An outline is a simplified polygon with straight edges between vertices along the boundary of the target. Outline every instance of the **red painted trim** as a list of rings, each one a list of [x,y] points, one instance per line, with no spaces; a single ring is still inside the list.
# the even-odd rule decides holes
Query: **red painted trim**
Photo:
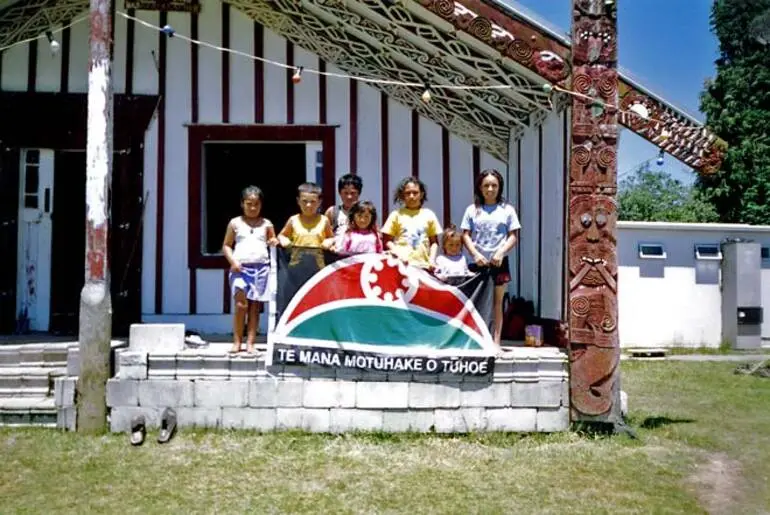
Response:
[[[31,40],[28,45],[28,58],[27,91],[30,92],[36,92],[37,65],[38,45],[37,40]]]
[[[292,79],[294,72],[293,68],[286,68],[286,86],[287,90],[286,101],[286,123],[290,125],[294,123],[295,108],[294,87],[295,86]],[[286,42],[286,63],[289,67],[294,66],[294,48],[293,43],[288,40]]]
[[[191,119],[192,123],[197,123],[199,118],[199,45],[190,45],[191,53],[190,61],[191,69],[190,85],[191,89]],[[191,13],[190,17],[191,31],[191,38],[197,40],[199,36],[199,14],[195,13]]]
[[[223,123],[229,123],[230,117],[230,52],[221,52],[221,86],[222,114],[221,118]],[[222,2],[221,7],[221,23],[222,47],[226,48],[230,48],[230,6],[227,2]]]
[[[190,268],[217,269],[228,269],[227,263],[223,255],[208,255],[202,253],[201,236],[202,229],[201,218],[202,213],[201,196],[203,165],[203,143],[207,141],[318,141],[322,143],[323,167],[323,182],[322,187],[324,191],[334,191],[335,181],[336,159],[335,155],[336,127],[327,125],[246,125],[231,124],[227,125],[188,125],[188,183],[189,187],[188,218],[188,263]],[[333,204],[335,199],[333,195],[324,198],[325,208]]]
[[[254,61],[254,119],[255,123],[264,123],[264,63],[256,58]],[[253,23],[253,33],[254,55],[258,57],[263,57],[264,51],[264,33],[263,26],[257,22]]]
[[[197,123],[199,118],[199,49],[198,45],[191,45],[190,63],[191,67],[190,88],[191,86],[191,119],[192,123]],[[189,314],[197,314],[197,273],[194,268],[188,267],[189,279]],[[198,13],[190,13],[190,35],[192,39],[197,40],[199,36],[199,17]],[[222,55],[224,60],[225,54]]]
[[[319,99],[318,103],[319,107],[319,124],[324,125],[327,123],[327,77],[323,75],[326,71],[326,65],[325,61],[319,59],[319,71],[323,74],[319,74]]]
[[[358,82],[355,80],[349,80],[349,99],[350,103],[349,116],[349,125],[350,145],[349,150],[350,154],[349,165],[349,172],[354,174],[357,173],[358,167],[357,163],[358,135]]]
[[[419,113],[415,110],[411,110],[411,135],[412,137],[411,146],[412,176],[419,177]]]
[[[381,140],[381,169],[382,191],[382,210],[381,217],[383,225],[388,215],[390,209],[390,192],[389,175],[390,171],[389,152],[389,96],[383,92],[380,96],[380,114],[381,124],[380,128]]]
[[[478,177],[481,171],[481,154],[480,147],[476,146],[473,146],[472,153],[472,160],[473,180],[471,188],[475,188],[475,184]]]
[[[521,138],[517,142],[517,205],[516,207],[521,224],[522,208],[521,210],[522,200],[522,169],[521,146]],[[521,237],[522,231],[519,229],[518,238],[518,242],[516,247],[517,257],[517,268],[516,272],[517,278],[517,296],[521,297]]]
[[[135,51],[135,22],[131,19],[127,19],[126,36],[126,57],[125,70],[126,76],[125,81],[125,94],[133,94],[134,53]],[[128,15],[134,17],[135,15],[135,9],[128,9]],[[69,40],[69,33],[67,36]]]
[[[443,223],[446,228],[451,222],[451,195],[450,172],[451,167],[450,154],[450,132],[444,127],[442,127],[442,182],[443,204]]]
[[[163,254],[164,232],[163,227],[164,223],[165,167],[165,106],[166,84],[167,36],[161,31],[158,36],[158,54],[159,66],[158,93],[159,97],[157,118],[158,128],[157,173],[156,187],[157,191],[156,201],[157,213],[156,218],[155,293],[155,314],[162,314],[163,286]],[[164,27],[167,23],[167,13],[161,11],[159,24]]]
[[[69,79],[70,61],[71,39],[71,29],[68,27],[61,32],[61,50],[60,54],[61,58],[60,83],[60,93],[69,93]],[[131,91],[126,91],[126,94],[131,94]],[[70,21],[64,21],[65,25]]]
[[[543,275],[542,258],[543,230],[543,176],[544,172],[543,159],[543,124],[538,125],[538,221],[538,238],[537,261],[538,270],[537,275],[537,314],[541,317],[542,309],[542,279]]]

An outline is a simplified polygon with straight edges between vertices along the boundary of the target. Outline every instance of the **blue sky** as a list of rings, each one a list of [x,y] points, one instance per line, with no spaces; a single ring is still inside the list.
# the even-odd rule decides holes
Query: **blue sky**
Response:
[[[639,83],[702,122],[705,118],[699,109],[699,96],[706,78],[715,76],[715,60],[718,55],[718,39],[710,32],[709,19],[712,0],[618,0],[618,27],[619,65],[630,73]],[[621,134],[618,167],[618,174],[631,170],[640,162],[649,158],[655,159],[658,148],[629,131],[623,130]],[[571,0],[516,0],[517,3],[566,33],[570,30]],[[663,168],[677,178],[689,182],[695,178],[690,168],[667,155]]]

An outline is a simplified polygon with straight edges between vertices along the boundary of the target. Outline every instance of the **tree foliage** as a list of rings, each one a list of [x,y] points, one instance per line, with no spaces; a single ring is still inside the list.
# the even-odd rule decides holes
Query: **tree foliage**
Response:
[[[619,219],[627,221],[658,221],[695,223],[700,222],[717,222],[719,218],[714,206],[704,199],[702,194],[693,187],[683,183],[664,171],[651,169],[648,162],[638,168],[632,176],[620,182],[618,195],[619,211]]]
[[[720,55],[716,62],[717,70],[716,78],[707,82],[701,97],[701,110],[706,114],[707,123],[714,132],[727,141],[729,147],[721,169],[717,174],[698,178],[697,188],[715,206],[721,221],[757,224],[770,224],[770,96],[770,0],[715,0],[712,8],[711,26],[720,43]]]

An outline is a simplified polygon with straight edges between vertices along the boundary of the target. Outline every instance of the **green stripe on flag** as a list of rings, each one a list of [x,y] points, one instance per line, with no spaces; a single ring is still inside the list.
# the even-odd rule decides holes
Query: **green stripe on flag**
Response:
[[[324,312],[302,322],[287,335],[291,337],[386,346],[427,347],[438,349],[459,349],[478,350],[482,349],[480,343],[458,328],[438,319],[422,313],[403,309],[379,306],[352,306]]]

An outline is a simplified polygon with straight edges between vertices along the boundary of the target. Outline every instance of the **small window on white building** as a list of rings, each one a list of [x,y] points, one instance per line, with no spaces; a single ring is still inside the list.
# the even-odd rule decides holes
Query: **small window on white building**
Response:
[[[770,247],[762,247],[761,250],[761,259],[764,260],[770,260]]]
[[[720,247],[718,244],[695,244],[695,256],[697,260],[722,260],[722,255]]]
[[[659,243],[640,243],[638,248],[639,250],[639,257],[642,259],[666,259],[667,256],[663,245]]]

